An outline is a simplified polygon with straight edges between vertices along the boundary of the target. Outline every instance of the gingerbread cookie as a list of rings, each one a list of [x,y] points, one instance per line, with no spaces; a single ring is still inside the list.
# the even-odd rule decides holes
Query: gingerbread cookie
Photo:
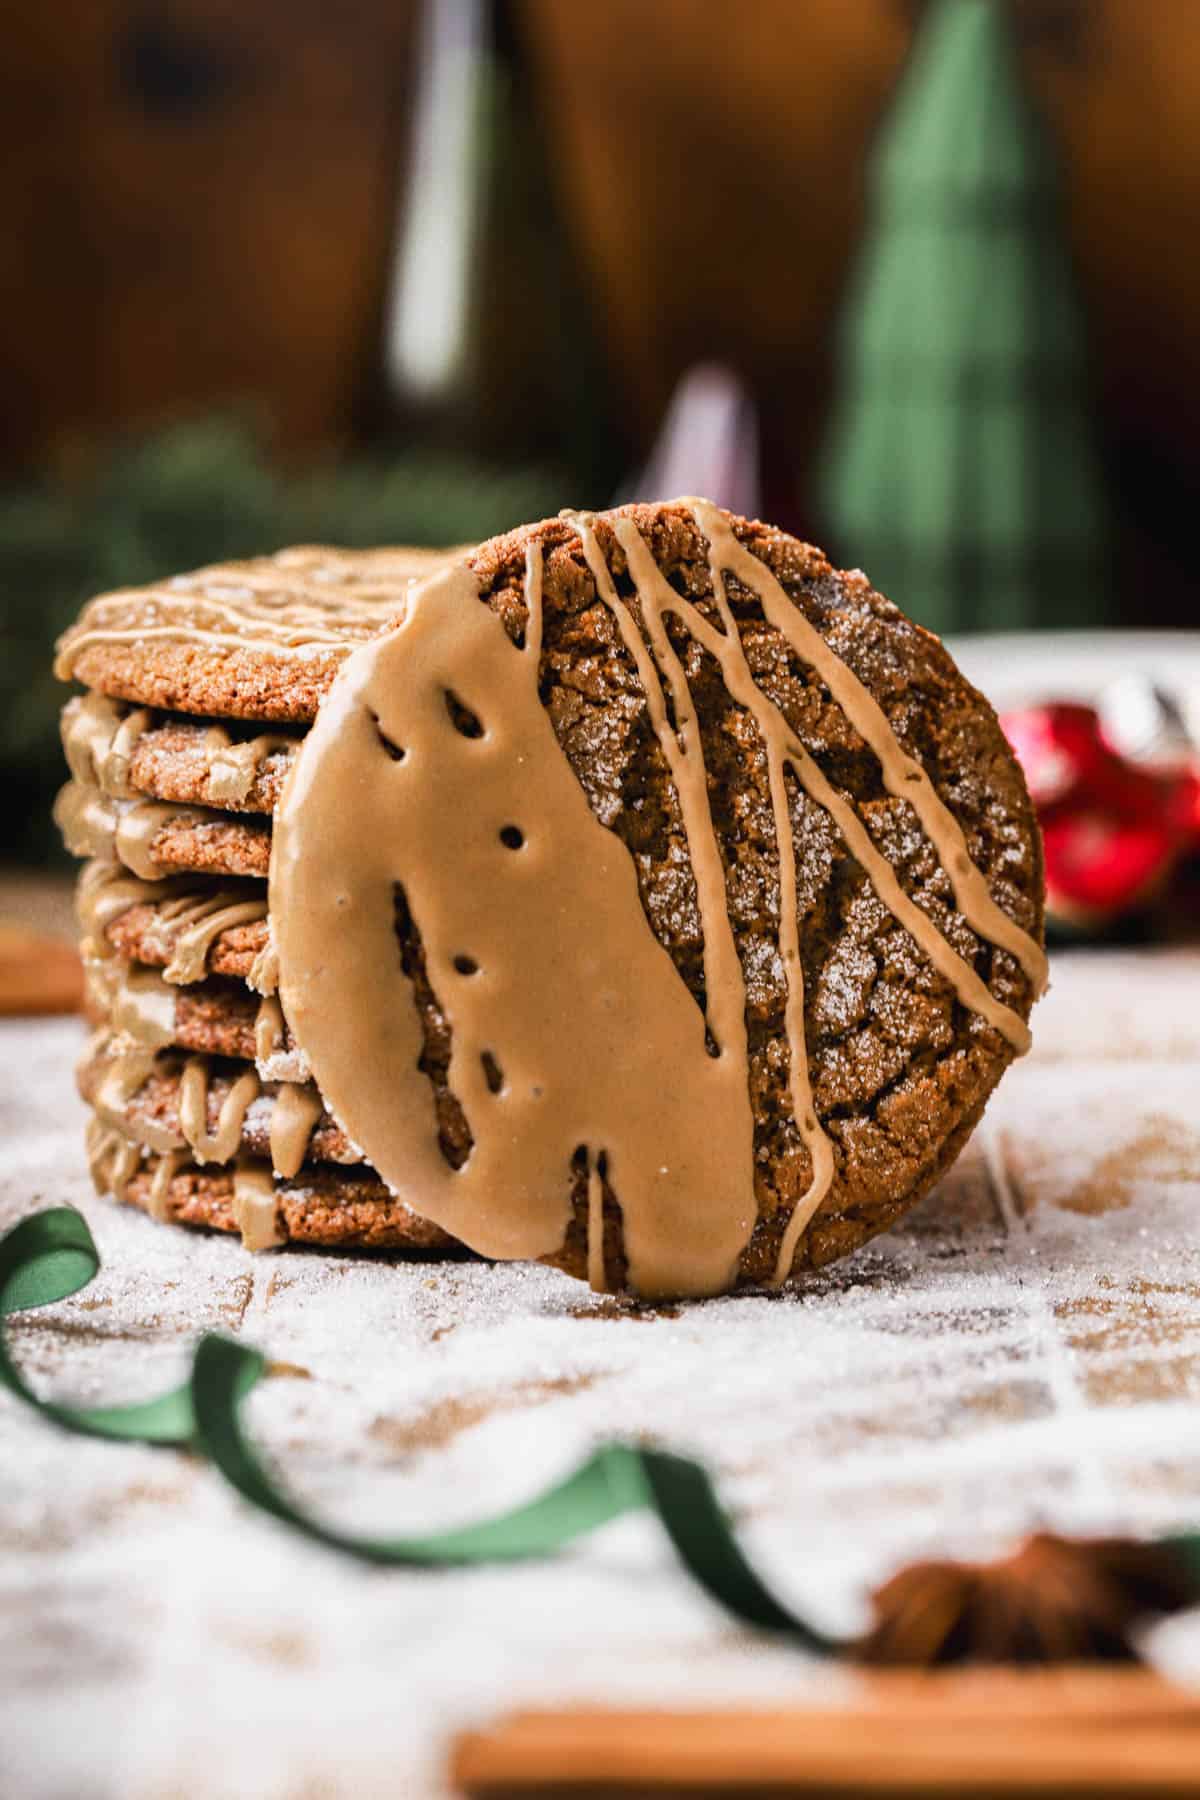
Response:
[[[92,600],[59,644],[54,672],[63,680],[76,680],[102,695],[148,707],[235,721],[310,722],[338,669],[355,645],[380,633],[403,611],[408,587],[439,567],[451,552],[406,549],[350,553],[317,547],[292,549],[249,561],[218,565],[143,588],[110,593]]]
[[[870,588],[787,535],[691,501],[541,522],[437,565],[417,587],[379,560],[353,590],[342,640],[332,578],[316,607],[309,559],[289,606],[280,558],[249,581],[229,572],[96,605],[66,642],[66,665],[103,689],[67,721],[75,781],[120,810],[112,830],[76,840],[101,858],[85,878],[81,907],[92,951],[175,993],[170,1039],[124,1107],[124,1130],[179,1130],[185,1049],[242,1059],[188,1083],[200,1144],[209,1146],[237,1084],[256,1123],[218,1141],[233,1157],[270,1151],[273,1080],[309,1079],[307,1155],[338,1181],[347,1154],[412,1214],[489,1256],[540,1257],[600,1285],[682,1295],[780,1279],[851,1251],[910,1207],[953,1160],[1009,1060],[1028,1046],[1028,1013],[1043,982],[1041,843],[1023,780],[989,705],[961,678],[942,645]],[[262,1001],[277,981],[282,1078],[248,1059]],[[255,727],[316,717],[312,730],[275,737]]]

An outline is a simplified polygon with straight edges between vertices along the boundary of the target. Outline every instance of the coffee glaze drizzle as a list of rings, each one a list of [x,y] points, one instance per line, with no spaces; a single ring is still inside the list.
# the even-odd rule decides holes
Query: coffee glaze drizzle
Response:
[[[808,1189],[796,1204],[782,1244],[776,1270],[777,1280],[785,1279],[802,1232],[831,1186],[835,1170],[833,1145],[818,1122],[810,1082],[804,1023],[804,992],[799,940],[793,834],[785,781],[785,755],[772,732],[765,730],[772,814],[780,865],[780,954],[786,977],[785,1027],[789,1048],[789,1081],[795,1125],[809,1154],[812,1172]],[[680,612],[678,595],[662,575],[632,520],[614,522],[655,653],[677,669],[676,718],[682,708],[693,725],[695,763],[702,781],[707,781],[702,746],[683,671],[663,623],[667,612]],[[716,633],[690,603],[680,615],[695,632],[696,623],[706,627],[701,641],[718,658],[729,693],[750,711],[763,731],[766,699],[754,683],[718,570],[713,568],[714,597],[725,633]],[[726,978],[730,1007],[745,1019],[745,982],[737,952]],[[719,873],[722,912],[727,912],[720,848],[710,821],[704,853]],[[600,555],[593,531],[583,526],[583,540],[590,567]],[[749,1083],[749,1062],[744,1026],[739,1047]],[[656,722],[660,743],[664,738]]]
[[[587,1195],[587,1264],[589,1284],[594,1291],[607,1292],[607,1280],[603,1233],[603,1177],[597,1162],[589,1161]]]
[[[205,825],[220,820],[220,815],[182,805],[146,799],[121,800],[108,797],[99,789],[73,779],[64,785],[55,799],[54,816],[68,850],[77,857],[114,858],[143,880],[154,881],[167,871],[155,854],[155,842],[166,826]]]
[[[589,515],[571,515],[600,599],[611,611],[641,680],[652,725],[677,791],[695,877],[704,942],[705,1014],[714,1056],[697,1034],[695,1007],[640,910],[630,858],[590,813],[536,698],[536,659],[542,635],[540,545],[530,544],[525,572],[527,681],[512,668],[513,647],[466,567],[452,568],[420,589],[396,632],[357,653],[334,688],[301,752],[279,811],[270,887],[286,1009],[332,1111],[401,1199],[486,1255],[545,1256],[559,1249],[568,1221],[565,1166],[580,1146],[586,1151],[589,1278],[604,1283],[602,1155],[619,1206],[630,1281],[642,1293],[702,1294],[729,1286],[754,1221],[745,988],[727,907],[723,861],[710,813],[701,735],[685,673],[664,626],[671,613],[719,664],[729,694],[753,716],[766,748],[781,884],[780,952],[788,980],[785,1018],[794,1122],[812,1161],[809,1187],[790,1217],[775,1270],[780,1281],[835,1176],[834,1148],[816,1116],[809,1076],[787,770],[830,816],[878,894],[962,1000],[1022,1052],[1030,1041],[1023,1019],[994,995],[905,891],[850,801],[835,790],[752,675],[724,587],[726,570],[759,598],[766,619],[821,678],[880,761],[886,790],[911,803],[950,878],[961,914],[981,937],[1011,952],[1039,992],[1046,968],[1040,948],[996,906],[967,853],[961,830],[865,688],[822,639],[764,564],[741,545],[716,509],[694,501],[693,517],[706,540],[719,629],[667,583],[631,518],[610,519],[636,591],[643,628],[617,592]],[[429,1089],[417,1068],[421,1032],[392,936],[390,895],[400,883],[425,946],[427,972],[453,1032],[449,1085],[462,1104],[475,1142],[457,1172],[439,1159]],[[363,794],[374,828],[364,835],[343,803],[347,791]],[[521,856],[497,859],[494,846],[510,817]],[[483,729],[463,738],[447,697],[474,714]],[[479,1078],[487,1057],[505,1073],[499,1093]],[[557,997],[571,970],[570,1021]],[[529,884],[504,891],[518,863]]]
[[[204,978],[211,946],[224,931],[263,920],[268,909],[265,894],[249,898],[233,889],[210,887],[182,877],[153,882],[133,877],[120,864],[98,860],[86,865],[77,887],[77,912],[84,935],[84,956],[102,959],[115,954],[107,930],[123,913],[146,903],[156,907],[154,927],[170,950],[163,978],[171,984],[190,985]],[[269,943],[252,964],[249,981],[261,995],[274,991],[275,955]]]
[[[163,971],[165,981],[185,985],[200,981],[206,972],[209,952],[217,937],[236,926],[258,922],[266,917],[266,900],[259,898],[245,900],[229,890],[191,892],[160,906],[158,916],[166,928],[172,945],[170,958]]]
[[[690,503],[697,526],[710,544],[709,563],[715,582],[727,571],[759,596],[768,622],[781,632],[798,656],[817,672],[856,730],[878,758],[886,791],[912,805],[951,882],[957,909],[980,937],[1011,953],[1030,980],[1035,1000],[1046,990],[1049,965],[1043,948],[994,902],[982,873],[971,859],[961,827],[939,796],[922,765],[904,751],[875,697],[815,629],[766,565],[738,541],[725,515],[709,501],[697,499]],[[1030,1047],[1027,1029],[1014,1036],[1011,1020],[1007,1031],[1000,1027],[1019,1052]]]
[[[170,1189],[174,1179],[188,1167],[188,1154],[182,1149],[167,1150],[149,1158],[143,1146],[117,1126],[94,1116],[86,1127],[85,1143],[90,1173],[98,1192],[111,1194],[120,1201],[128,1201],[131,1181],[151,1160],[153,1165],[145,1210],[156,1220],[163,1223],[172,1216]],[[281,1245],[287,1239],[280,1227],[278,1193],[270,1170],[248,1158],[239,1157],[233,1168],[232,1217],[247,1250],[257,1251]]]
[[[525,650],[516,649],[465,564],[453,566],[418,589],[399,628],[354,655],[324,702],[287,782],[273,837],[271,898],[284,1010],[333,1115],[401,1200],[486,1255],[531,1259],[555,1254],[570,1224],[571,1162],[583,1146],[619,1198],[630,1281],[643,1293],[707,1294],[728,1288],[753,1226],[753,1124],[745,1076],[734,1055],[708,1055],[703,1017],[646,922],[627,849],[595,817],[555,738],[537,691],[539,546],[532,545],[525,578],[532,619]],[[441,1155],[431,1088],[420,1068],[422,1028],[393,932],[397,885],[421,934],[428,976],[452,1030],[449,1084],[463,1108],[475,1142],[457,1170]]]
[[[678,731],[685,737],[692,784],[707,785],[702,748],[684,672],[665,630],[664,617],[672,613],[719,664],[727,691],[753,717],[766,747],[774,828],[780,863],[780,953],[788,983],[785,1014],[793,1119],[813,1165],[809,1188],[793,1210],[777,1259],[776,1280],[785,1280],[804,1230],[832,1185],[836,1169],[833,1145],[816,1117],[808,1067],[793,838],[784,773],[789,767],[810,797],[828,812],[885,905],[913,936],[961,1000],[1001,1032],[1019,1055],[1029,1048],[1029,1030],[1019,1015],[999,1001],[902,888],[891,866],[876,848],[853,805],[835,790],[754,678],[725,592],[726,569],[761,600],[764,614],[802,660],[816,670],[880,761],[887,790],[912,804],[950,877],[959,909],[978,934],[1014,953],[1039,993],[1045,981],[1045,958],[1039,947],[996,906],[967,853],[961,829],[940,800],[920,765],[906,755],[873,697],[826,644],[760,559],[745,550],[715,507],[697,500],[691,507],[698,528],[709,543],[710,579],[722,629],[718,630],[665,579],[631,518],[615,518],[611,526],[625,556],[653,654],[669,674]],[[654,728],[678,789],[701,894],[708,994],[714,994],[707,954],[709,923],[718,895],[725,915],[724,879],[719,847],[709,819],[696,839],[682,799],[677,738],[651,690],[657,679],[627,608],[620,602],[588,517],[570,514],[600,595],[616,614],[623,638],[636,658]],[[730,1010],[744,1015],[745,987],[736,957],[719,974]],[[699,880],[704,868],[708,906]]]
[[[295,738],[275,733],[265,733],[246,740],[235,740],[225,726],[213,725],[205,733],[204,745],[208,797],[215,805],[240,805],[250,793],[261,765],[273,754],[290,754],[297,747]]]
[[[127,1201],[130,1183],[146,1164],[149,1155],[144,1148],[118,1125],[94,1115],[86,1127],[85,1144],[90,1174],[98,1193],[110,1193],[121,1202]],[[187,1164],[187,1152],[181,1149],[169,1149],[152,1156],[153,1166],[148,1193],[146,1210],[157,1222],[165,1222],[170,1216],[169,1198],[171,1183]]]
[[[239,1158],[234,1170],[232,1212],[245,1248],[251,1251],[260,1251],[282,1245],[287,1239],[280,1226],[277,1192],[269,1171],[245,1158]]]
[[[622,639],[637,668],[652,724],[678,795],[696,887],[702,932],[707,1024],[720,1056],[730,1055],[748,1083],[748,1055],[743,977],[726,900],[724,870],[711,814],[699,726],[683,669],[665,633],[652,589],[637,587],[653,653],[648,651],[633,616],[618,595],[587,515],[571,514],[599,595],[615,616]],[[674,729],[669,718],[656,660],[666,672],[671,694]],[[646,562],[654,566],[647,550]]]
[[[166,983],[159,969],[128,963],[118,956],[88,957],[85,966],[85,984],[92,1017],[102,1018],[114,1036],[127,1036],[153,1050],[187,1042],[177,1015],[178,986]],[[289,1039],[278,996],[272,994],[259,998],[251,1033],[252,1056],[262,1081],[301,1084],[309,1079],[302,1053]],[[239,1049],[227,1052],[235,1057],[250,1053]]]
[[[304,658],[317,653],[340,661],[360,642],[386,628],[402,605],[404,584],[422,579],[444,562],[448,552],[404,549],[346,554],[319,548],[298,548],[248,562],[218,565],[153,586],[119,591],[94,598],[58,643],[55,672],[60,680],[72,679],[80,653],[93,646],[168,641],[220,649],[252,648],[285,657]]]
[[[232,1082],[221,1101],[214,1128],[209,1128],[210,1067],[206,1057],[198,1055],[188,1058],[183,1067],[179,1096],[179,1125],[181,1134],[199,1164],[228,1162],[234,1155],[240,1142],[247,1112],[260,1093],[260,1083],[256,1069],[246,1069]]]
[[[85,983],[89,1004],[94,1014],[101,1016],[114,1036],[129,1039],[152,1051],[174,1043],[176,1032],[176,990],[164,982],[158,970],[126,963],[116,956],[105,959],[90,957],[85,966]]]
[[[98,787],[115,798],[127,798],[132,792],[129,779],[131,761],[138,743],[151,724],[151,714],[145,707],[129,711],[120,703],[94,691],[71,699],[64,708],[61,723],[62,742],[69,768],[77,782]]]
[[[303,1081],[307,1078],[307,1065],[298,1047],[288,1041],[286,1026],[278,996],[273,991],[260,998],[253,1027],[254,1059],[263,1080]]]
[[[323,1113],[322,1099],[314,1086],[284,1083],[277,1090],[271,1117],[269,1140],[272,1167],[278,1175],[289,1179],[298,1172],[306,1157],[313,1132]]]
[[[98,1192],[110,1192],[120,1201],[126,1200],[129,1183],[143,1162],[142,1147],[113,1122],[93,1114],[85,1129],[85,1147],[91,1177]],[[161,1161],[174,1152],[167,1152]]]
[[[123,704],[96,692],[72,698],[62,711],[61,736],[67,761],[76,782],[116,800],[140,798],[133,783],[133,761],[145,738],[152,743],[164,725],[146,707],[128,711]],[[235,738],[225,725],[215,723],[204,728],[197,722],[187,727],[182,754],[190,770],[198,759],[205,791],[202,797],[215,807],[243,807],[265,762],[273,756],[288,756],[297,748],[297,737],[278,732],[263,732],[249,738]]]
[[[116,862],[96,860],[88,863],[80,874],[76,890],[76,913],[82,934],[81,949],[85,959],[103,960],[114,956],[115,950],[107,936],[108,929],[124,913],[141,904],[156,904],[179,892],[182,885],[178,879],[144,882],[132,876]]]
[[[302,1056],[287,1047],[282,1008],[273,993],[260,999],[254,1026],[255,1067],[237,1075],[223,1099],[213,1131],[208,1129],[210,1070],[206,1055],[189,1056],[180,1075],[179,1132],[143,1119],[135,1134],[143,1148],[166,1150],[186,1144],[199,1164],[228,1162],[238,1148],[248,1110],[268,1082],[271,1105],[269,1140],[272,1168],[283,1178],[294,1176],[304,1162],[323,1111],[320,1095],[307,1081]],[[104,1073],[95,1103],[108,1129],[130,1133],[128,1105],[157,1067],[167,1071],[179,1065],[169,1054],[161,1063],[154,1053],[171,1049],[176,1037],[176,990],[157,969],[128,965],[119,957],[97,955],[93,941],[87,961],[87,985],[92,1004],[106,1021],[89,1054],[103,1057]],[[141,884],[129,881],[121,891],[125,899],[132,890],[134,903],[147,892]],[[110,895],[116,883],[111,880],[98,889],[102,898]]]
[[[262,1095],[270,1110],[268,1137],[271,1167],[279,1177],[294,1178],[307,1158],[314,1132],[325,1114],[320,1094],[310,1083],[281,1082],[265,1086],[255,1067],[247,1067],[228,1079],[212,1124],[213,1077],[209,1058],[205,1054],[156,1056],[154,1046],[161,1041],[156,1032],[135,1037],[115,1030],[116,1018],[94,1036],[83,1065],[97,1068],[100,1076],[93,1103],[98,1117],[145,1148],[162,1152],[188,1147],[198,1165],[229,1163],[243,1142],[249,1110]],[[177,1126],[134,1106],[143,1087],[156,1074],[168,1079],[178,1075]],[[357,1154],[336,1153],[329,1160],[358,1161]]]

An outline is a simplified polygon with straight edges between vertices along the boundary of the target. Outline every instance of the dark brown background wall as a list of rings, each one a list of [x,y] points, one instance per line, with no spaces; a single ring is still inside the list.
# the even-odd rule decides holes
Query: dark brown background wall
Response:
[[[67,463],[98,433],[255,397],[291,457],[352,437],[374,375],[411,87],[414,0],[165,0],[157,5],[118,0],[9,0],[0,83],[1,456],[5,464]],[[646,442],[678,371],[698,355],[719,354],[747,373],[768,408],[768,430],[791,436],[800,463],[819,426],[826,335],[858,229],[864,156],[920,9],[890,0],[516,0],[514,13],[575,249],[589,282],[633,449]],[[1200,18],[1196,0],[1014,0],[1028,75],[1062,149],[1071,233],[1093,329],[1111,469],[1133,494],[1134,528],[1164,572],[1189,572],[1190,518],[1200,484]]]
[[[80,440],[118,424],[138,424],[257,395],[289,447],[310,447],[344,437],[373,351],[402,144],[413,7],[403,0],[174,0],[161,4],[106,0],[10,0],[0,78],[0,303],[3,322],[1,427],[5,460],[70,457]]]

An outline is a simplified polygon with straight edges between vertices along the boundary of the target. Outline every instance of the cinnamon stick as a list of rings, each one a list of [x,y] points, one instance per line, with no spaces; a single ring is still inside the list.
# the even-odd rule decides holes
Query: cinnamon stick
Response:
[[[82,965],[75,946],[63,939],[0,920],[0,1016],[67,1013],[79,1010],[83,995]]]
[[[583,1710],[520,1713],[458,1738],[451,1754],[451,1779],[459,1791],[486,1800],[537,1796],[799,1794],[1022,1796],[1195,1796],[1200,1765],[1200,1699],[1144,1670],[1116,1671],[1080,1667],[1046,1672],[972,1671],[930,1675],[887,1675],[847,1684],[844,1701],[797,1708],[684,1713]]]

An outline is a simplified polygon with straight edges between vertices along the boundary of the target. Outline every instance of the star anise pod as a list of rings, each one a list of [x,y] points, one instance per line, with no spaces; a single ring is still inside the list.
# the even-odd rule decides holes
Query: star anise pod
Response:
[[[1117,1539],[1073,1540],[1046,1533],[1033,1536],[1010,1557],[987,1564],[925,1562],[903,1569],[873,1595],[874,1623],[853,1649],[856,1659],[870,1663],[927,1666],[960,1663],[1045,1663],[1140,1660],[1131,1635],[1138,1624],[1200,1603],[1200,1575],[1190,1562],[1168,1545]]]

